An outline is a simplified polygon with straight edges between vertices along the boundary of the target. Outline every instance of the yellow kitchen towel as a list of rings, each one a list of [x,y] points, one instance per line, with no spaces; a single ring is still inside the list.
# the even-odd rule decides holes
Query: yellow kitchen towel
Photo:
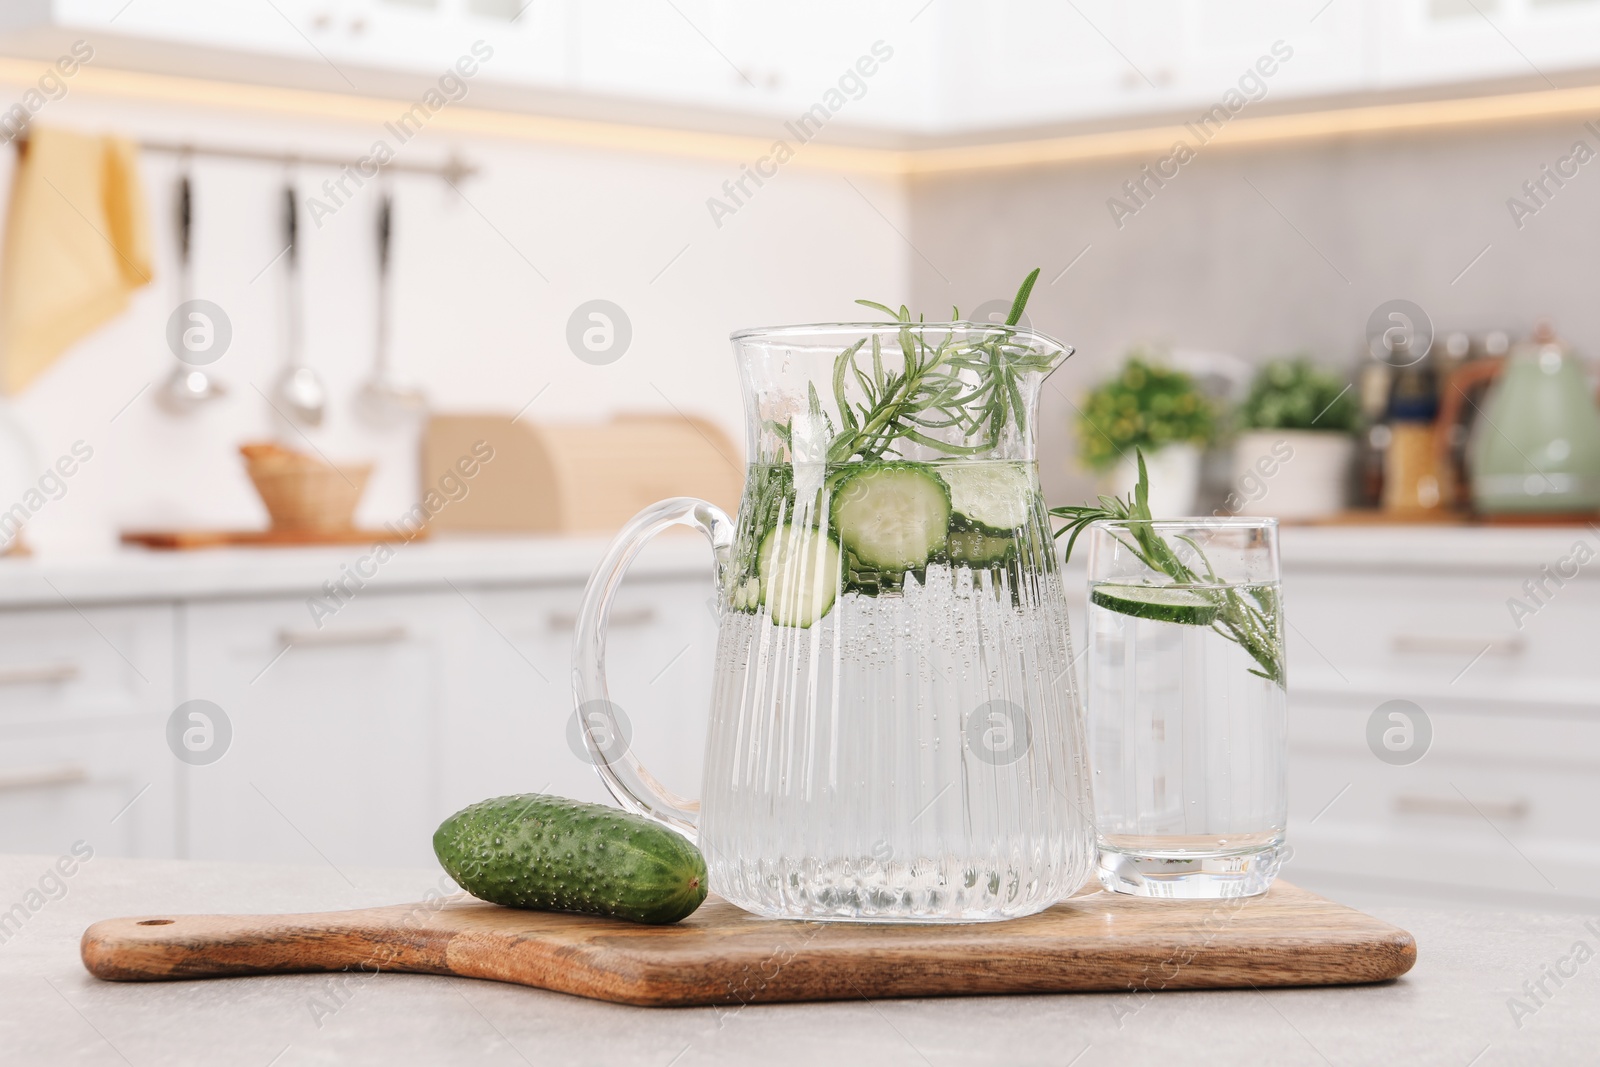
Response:
[[[32,124],[14,177],[0,271],[0,390],[14,395],[35,378],[66,348],[125,309],[132,291],[152,280],[149,227],[137,172],[137,149],[130,141],[110,136],[90,136]]]

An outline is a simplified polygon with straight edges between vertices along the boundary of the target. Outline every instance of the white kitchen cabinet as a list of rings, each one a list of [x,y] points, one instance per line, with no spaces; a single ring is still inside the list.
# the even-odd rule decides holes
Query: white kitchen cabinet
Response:
[[[1147,48],[1130,33],[1131,16],[1109,3],[1081,4],[1079,8],[1033,0],[1006,0],[981,9],[971,6],[928,13],[941,23],[940,53],[945,59],[938,81],[941,119],[959,129],[1015,125],[1100,114],[1116,114],[1148,108],[1150,100],[1170,101],[1174,56],[1170,40],[1159,48]],[[1137,71],[1146,70],[1154,85],[1147,84]]]
[[[1425,757],[1408,766],[1390,766],[1376,759],[1365,743],[1368,716],[1382,699],[1295,692],[1292,730],[1291,831],[1297,869],[1372,881],[1446,890],[1593,901],[1600,898],[1600,833],[1591,816],[1600,804],[1600,718],[1573,720],[1532,706],[1489,708],[1470,700],[1419,700],[1430,718],[1434,737]]]
[[[1136,3],[1086,2],[1068,6],[1040,0],[1007,0],[1003,3],[942,9],[941,123],[959,129],[1098,119],[1175,111],[1199,116],[1231,91],[1259,102],[1367,89],[1362,4],[1344,4],[1309,23],[1307,13],[1270,0],[1140,0]]]
[[[720,54],[716,41],[727,39],[731,4],[688,2],[679,5],[650,3],[646,0],[623,0],[614,7],[578,9],[575,13],[577,61],[573,72],[575,88],[604,95],[656,98],[686,103],[704,103],[738,95],[740,61]]]
[[[583,588],[577,584],[523,588],[461,588],[473,608],[465,640],[455,644],[450,674],[444,761],[444,814],[485,797],[518,792],[547,791],[584,800],[612,802],[581,745],[573,745],[574,715],[570,672],[573,629]],[[698,790],[716,634],[711,605],[712,581],[709,559],[704,578],[629,579],[613,605],[607,653],[611,697],[631,726],[632,749],[668,787],[693,797]]]
[[[1372,88],[1370,50],[1364,31],[1368,5],[1337,0],[1321,10],[1269,0],[1189,0],[1187,46],[1174,84],[1195,114],[1217,103],[1229,89],[1242,89],[1245,95],[1260,94],[1260,99],[1245,107],[1246,116],[1256,105],[1277,106],[1289,99],[1363,91]],[[1258,88],[1246,77],[1249,70],[1261,74],[1262,66],[1273,73],[1259,79],[1265,88]]]
[[[188,790],[187,855],[196,858],[401,865],[430,862],[432,829],[450,812],[490,796],[540,790],[592,801],[610,801],[593,767],[570,746],[572,626],[583,587],[573,582],[542,586],[450,585],[425,593],[364,592],[317,630],[301,597],[193,605],[184,610],[188,638],[186,697],[213,701],[225,711],[234,731],[227,755],[211,765],[183,768]],[[637,580],[626,584],[614,608],[610,647],[613,698],[634,725],[636,750],[673,786],[696,793],[714,639],[709,562],[705,579]]]
[[[333,866],[430,864],[432,831],[446,815],[487,796],[542,790],[602,802],[610,799],[588,761],[570,746],[572,630],[583,587],[604,542],[515,540],[410,547],[319,627],[306,600],[350,561],[349,551],[143,556],[43,573],[28,563],[0,569],[0,851],[64,852],[79,838],[108,855],[327,863]],[[613,612],[609,659],[613,696],[631,721],[635,749],[672,789],[696,794],[715,642],[710,555],[698,537],[664,538],[646,552],[622,587]],[[168,720],[188,700],[209,701],[222,710],[211,727],[216,744],[225,718],[229,737],[215,762],[182,762],[168,745]]]
[[[317,629],[302,597],[192,604],[183,609],[187,637],[185,699],[205,699],[220,707],[231,724],[232,738],[224,755],[211,764],[183,768],[187,794],[186,854],[193,858],[328,863],[336,868],[361,864],[425,864],[431,861],[430,837],[437,822],[446,640],[466,625],[466,606],[449,590],[419,594],[364,592]]]
[[[0,851],[59,855],[68,852],[75,841],[87,841],[97,855],[170,858],[176,854],[176,780],[174,762],[164,743],[165,716],[152,714],[124,718],[110,726],[87,720],[47,732],[9,726],[0,731]]]
[[[122,62],[228,77],[219,55],[269,56],[284,83],[371,94],[367,70],[436,79],[480,39],[495,50],[471,83],[589,95],[601,115],[622,100],[767,116],[775,127],[811,107],[877,39],[896,50],[895,60],[839,118],[845,124],[931,134],[1201,111],[1215,104],[1280,39],[1295,53],[1268,82],[1271,101],[1518,77],[1561,84],[1560,73],[1600,65],[1600,0],[1339,0],[1324,6],[1286,5],[1276,0],[1081,0],[1075,5],[1033,0],[913,5],[835,1],[799,7],[740,5],[730,0],[623,0],[602,6],[562,0],[278,0],[273,4],[223,4],[202,0],[13,0],[0,7],[0,33],[12,32],[12,50],[54,55],[40,31],[84,35]],[[612,114],[631,120],[636,111],[627,105]]]
[[[173,662],[172,611],[167,607],[93,607],[83,611],[65,605],[59,608],[21,610],[0,614],[0,725],[58,726],[86,718],[109,720],[151,712],[168,713]]]
[[[168,606],[64,606],[0,612],[0,850],[61,853],[80,838],[105,855],[172,857],[175,850],[175,774],[164,740],[166,720],[173,709],[173,610]]]
[[[1600,605],[1600,590],[1588,579],[1568,585],[1518,628],[1506,601],[1523,597],[1523,575],[1499,573],[1442,576],[1360,571],[1335,574],[1299,574],[1288,589],[1291,651],[1295,654],[1295,685],[1323,692],[1392,693],[1417,699],[1434,694],[1454,698],[1467,695],[1508,705],[1531,703],[1572,706],[1600,712],[1595,683],[1600,682],[1600,661],[1590,653],[1589,629]]]
[[[1286,577],[1290,694],[1290,833],[1295,869],[1323,876],[1439,891],[1543,897],[1567,901],[1600,899],[1600,787],[1600,661],[1592,653],[1593,620],[1600,616],[1600,581],[1570,581],[1518,630],[1505,603],[1521,593],[1522,572],[1488,567],[1476,573],[1399,573],[1376,568],[1366,573],[1292,572]],[[1421,760],[1400,767],[1383,762],[1367,745],[1367,728],[1374,711],[1390,700],[1410,701],[1428,716],[1433,738]]]
[[[464,623],[449,645],[446,724],[439,753],[442,763],[440,818],[468,804],[493,796],[547,790],[578,799],[599,801],[604,793],[592,770],[576,761],[564,739],[563,729],[572,704],[567,659],[570,646],[552,626],[552,618],[572,612],[581,591],[572,585],[510,588],[482,586],[460,586]]]
[[[1561,85],[1560,72],[1595,65],[1600,34],[1600,0],[1408,0],[1370,4],[1374,86],[1384,88],[1502,78],[1549,79],[1553,85]]]

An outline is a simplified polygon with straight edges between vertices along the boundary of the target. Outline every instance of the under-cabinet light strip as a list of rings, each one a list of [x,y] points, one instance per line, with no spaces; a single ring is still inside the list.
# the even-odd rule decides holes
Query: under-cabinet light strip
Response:
[[[1206,144],[1238,147],[1422,130],[1435,130],[1569,118],[1600,118],[1600,85],[1432,101],[1391,103],[1230,120],[1213,134]],[[1166,125],[1003,142],[908,150],[883,149],[811,142],[794,153],[790,166],[850,172],[914,175],[1055,165],[1168,152],[1176,141],[1195,142],[1191,126]],[[788,139],[781,126],[772,138],[625,124],[451,105],[431,115],[426,130],[591,148],[750,163],[772,153],[776,139]],[[72,77],[71,91],[165,103],[327,120],[381,124],[394,121],[412,102],[386,98],[228,82],[84,66]],[[26,86],[38,80],[39,62],[0,57],[0,84]]]

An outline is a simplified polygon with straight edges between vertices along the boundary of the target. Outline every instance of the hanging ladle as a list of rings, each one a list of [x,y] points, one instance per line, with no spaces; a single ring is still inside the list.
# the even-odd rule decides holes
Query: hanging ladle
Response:
[[[297,192],[292,182],[285,186],[283,193],[284,219],[284,235],[287,241],[286,256],[287,260],[286,275],[285,367],[277,385],[277,394],[289,418],[304,425],[313,427],[321,425],[326,408],[327,392],[321,377],[302,360],[302,310],[298,256]]]
[[[227,394],[225,387],[214,381],[200,366],[180,358],[156,393],[162,408],[173,414],[189,414],[207,402]],[[193,225],[191,176],[186,162],[178,180],[176,212],[178,248],[178,288],[181,308],[193,298],[191,284],[191,252]]]

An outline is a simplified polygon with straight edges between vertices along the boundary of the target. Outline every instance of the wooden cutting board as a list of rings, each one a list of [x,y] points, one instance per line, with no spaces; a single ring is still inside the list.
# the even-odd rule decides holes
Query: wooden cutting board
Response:
[[[928,996],[1323,985],[1378,982],[1402,975],[1415,963],[1415,939],[1403,930],[1280,881],[1265,896],[1229,901],[1154,901],[1095,891],[1033,916],[1001,923],[942,925],[815,923],[760,919],[714,897],[679,925],[651,926],[584,916],[514,910],[470,900],[298,915],[130,917],[96,922],[82,937],[81,954],[88,971],[105,980],[135,981],[341,970],[417,972],[499,980],[632,1005],[667,1006]]]
[[[364,545],[388,542],[426,539],[428,532],[425,527],[411,534],[391,529],[365,529],[352,527],[344,529],[317,530],[275,529],[253,530],[142,530],[124,531],[121,535],[121,543],[163,550],[188,550],[224,547],[278,547],[359,544]]]

